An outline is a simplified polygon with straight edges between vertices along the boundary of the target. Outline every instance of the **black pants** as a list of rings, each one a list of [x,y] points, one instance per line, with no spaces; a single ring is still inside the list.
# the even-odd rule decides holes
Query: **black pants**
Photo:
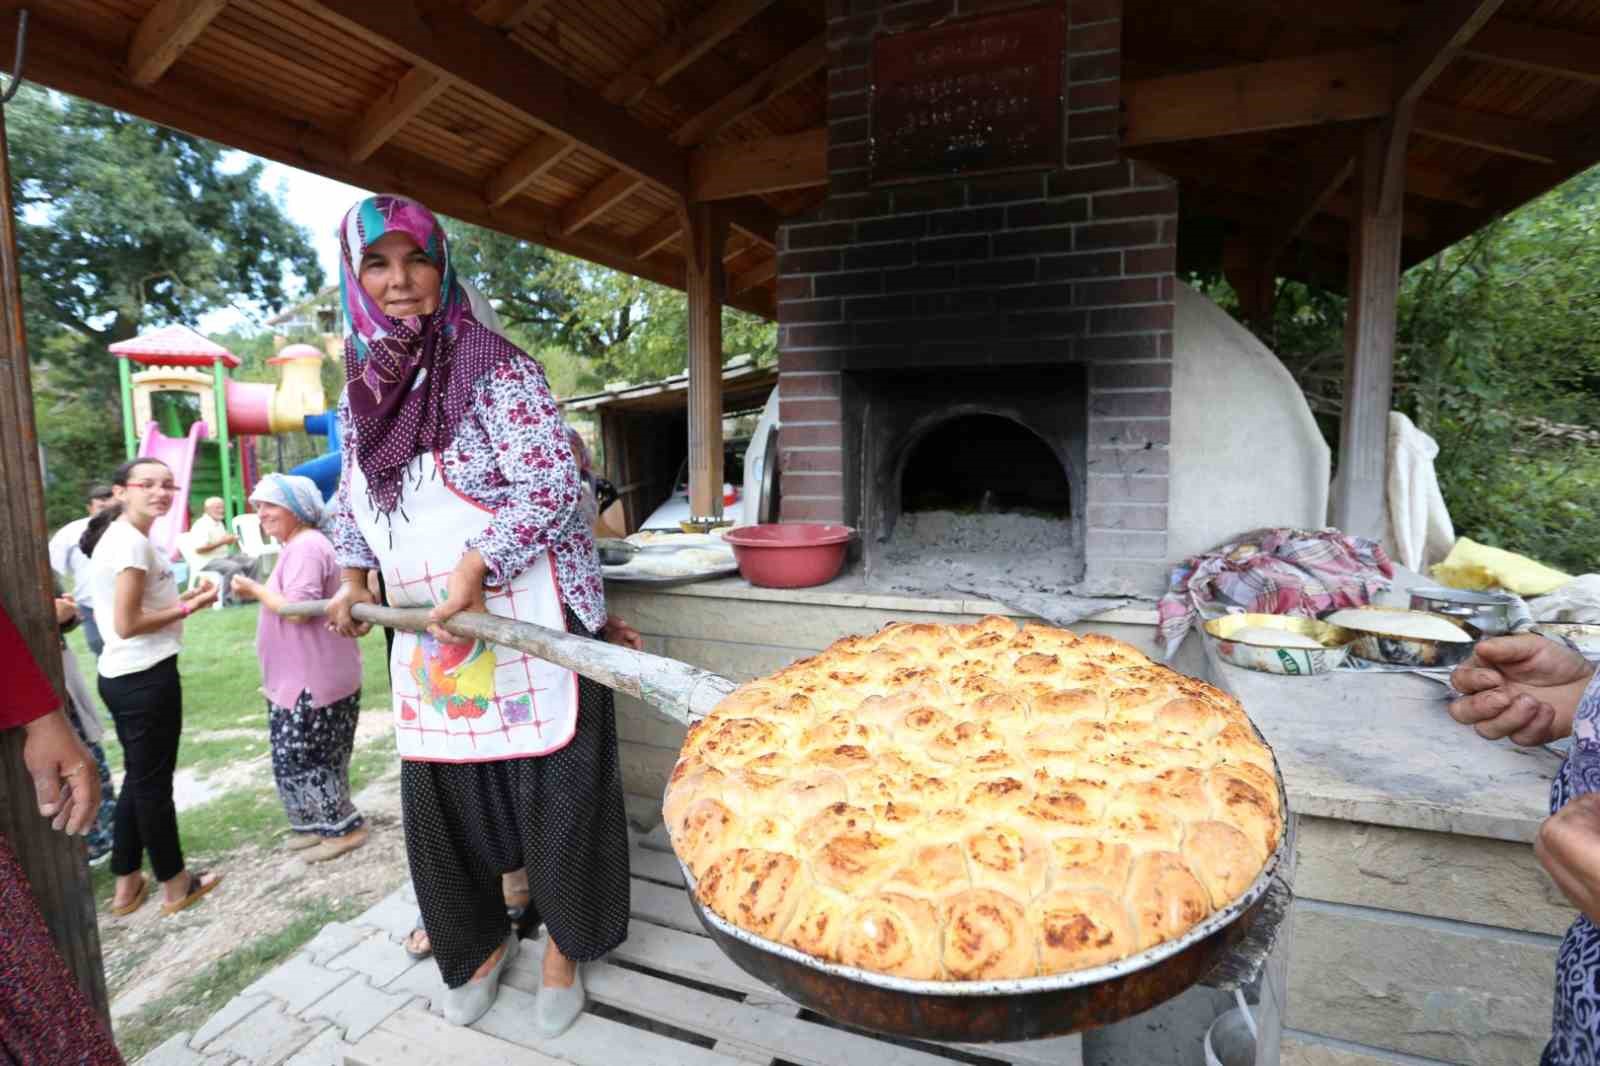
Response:
[[[170,880],[184,869],[173,795],[173,779],[182,725],[182,694],[176,655],[143,671],[114,678],[99,677],[99,694],[111,713],[124,754],[125,775],[115,811],[110,869],[118,877],[139,871],[144,853],[148,852],[157,881]]]

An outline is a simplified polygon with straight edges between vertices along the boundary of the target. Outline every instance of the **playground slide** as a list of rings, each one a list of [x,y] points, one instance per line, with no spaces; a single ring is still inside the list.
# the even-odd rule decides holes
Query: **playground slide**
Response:
[[[170,468],[178,488],[168,512],[157,519],[150,532],[150,539],[157,549],[172,557],[176,556],[178,535],[188,528],[190,486],[194,476],[195,460],[201,439],[209,434],[208,425],[202,421],[194,422],[185,438],[174,438],[163,434],[155,420],[147,423],[140,442],[138,456],[161,460]]]

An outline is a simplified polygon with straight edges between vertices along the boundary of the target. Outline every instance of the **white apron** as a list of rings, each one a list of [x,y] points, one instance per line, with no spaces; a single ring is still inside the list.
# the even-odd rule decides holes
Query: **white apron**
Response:
[[[565,746],[575,733],[578,705],[577,676],[573,672],[509,648],[476,642],[471,645],[444,645],[428,635],[396,631],[390,666],[397,745],[402,759],[447,762],[481,762],[547,754]],[[365,476],[354,463],[349,496],[353,518],[379,561],[390,605],[402,607],[432,606],[446,598],[449,576],[466,549],[466,542],[486,528],[493,513],[449,485],[432,452],[413,459],[405,472],[403,498],[390,517],[382,515],[370,504]],[[543,552],[506,587],[485,590],[488,612],[566,632],[565,615],[549,552]]]

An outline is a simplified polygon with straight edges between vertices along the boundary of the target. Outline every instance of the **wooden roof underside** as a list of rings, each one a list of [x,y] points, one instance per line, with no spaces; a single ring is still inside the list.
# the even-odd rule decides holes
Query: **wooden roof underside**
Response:
[[[722,201],[734,225],[726,256],[729,303],[769,317],[774,313],[775,236],[780,220],[808,211],[825,197],[827,59],[823,0],[32,0],[25,78],[253,153],[370,189],[410,193],[445,213],[676,287],[683,287],[682,205],[689,200]],[[1353,200],[1350,177],[1360,123],[1415,101],[1406,177],[1406,262],[1419,260],[1600,160],[1600,0],[1343,0],[1333,5],[1286,5],[1276,0],[1124,0],[1122,136],[1126,152],[1180,178],[1184,217],[1213,219],[1296,273],[1307,267],[1341,280]],[[19,3],[0,0],[0,56],[10,56]]]

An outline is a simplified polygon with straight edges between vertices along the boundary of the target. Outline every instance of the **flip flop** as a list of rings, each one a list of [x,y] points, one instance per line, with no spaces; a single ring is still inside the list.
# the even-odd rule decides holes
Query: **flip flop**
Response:
[[[148,897],[151,882],[149,878],[141,875],[140,885],[131,901],[120,906],[114,905],[110,907],[110,912],[113,916],[120,917],[126,916],[136,911],[141,907]]]
[[[221,883],[223,875],[219,874],[209,883],[205,883],[206,871],[190,872],[189,888],[186,895],[174,902],[163,902],[162,911],[164,916],[171,916],[189,907],[211,891]]]

